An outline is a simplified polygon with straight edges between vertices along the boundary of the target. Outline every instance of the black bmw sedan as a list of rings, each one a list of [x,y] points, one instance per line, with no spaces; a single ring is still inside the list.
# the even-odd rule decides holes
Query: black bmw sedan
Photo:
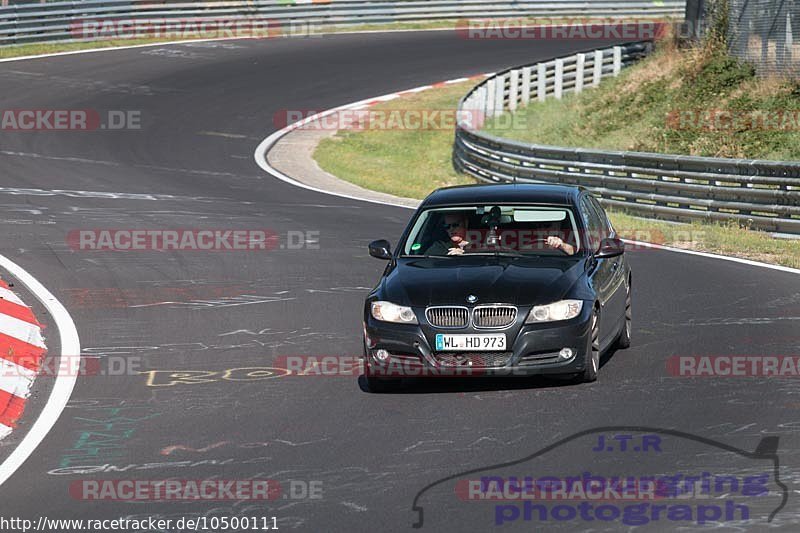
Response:
[[[624,254],[624,243],[618,238],[603,208],[593,196],[580,187],[530,184],[454,186],[435,191],[424,200],[412,218],[393,252],[387,240],[373,241],[368,248],[371,256],[389,261],[381,279],[365,301],[364,328],[365,375],[369,391],[378,392],[392,387],[403,377],[434,376],[490,376],[547,374],[587,382],[596,380],[602,354],[612,346],[628,348],[631,338],[631,271]]]

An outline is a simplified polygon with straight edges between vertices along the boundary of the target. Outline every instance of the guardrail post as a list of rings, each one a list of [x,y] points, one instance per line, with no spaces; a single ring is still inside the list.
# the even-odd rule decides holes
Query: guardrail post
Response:
[[[793,33],[791,23],[791,18],[790,13],[787,12],[786,17],[786,24],[785,37],[783,45],[783,49],[782,60],[784,65],[787,66],[791,63],[792,59],[793,45]]]
[[[575,93],[581,93],[583,88],[584,83],[585,69],[585,65],[586,55],[582,53],[578,53],[576,57],[577,61],[576,66]]]
[[[617,76],[620,73],[622,64],[622,48],[616,45],[613,49],[613,76]]]
[[[604,54],[603,50],[596,50],[594,54],[593,74],[592,85],[596,87],[598,86],[602,77],[602,66],[603,62]]]
[[[476,105],[477,89],[462,103],[461,109],[468,111],[471,111],[475,109]],[[457,117],[460,115],[457,113]]]
[[[546,97],[546,77],[547,79],[546,65],[543,63],[539,63],[537,66],[537,97],[538,101],[544,101]]]
[[[491,117],[494,111],[495,110],[491,108],[494,106],[494,81],[492,81],[491,84],[486,84],[486,91],[484,94],[483,109],[486,113],[486,117]]]
[[[496,82],[495,78],[490,78],[486,86],[487,91],[485,105],[486,116],[489,117],[493,116],[495,107],[494,101],[495,99],[495,88]]]
[[[563,92],[563,82],[564,60],[559,58],[555,60],[555,68],[554,91],[554,95],[556,99],[561,99]]]
[[[475,110],[481,113],[485,116],[486,112],[486,86],[482,85],[478,90],[476,102]]]
[[[496,77],[495,89],[494,104],[494,114],[498,115],[503,113],[504,109],[505,83],[505,75],[500,75]]]
[[[532,71],[531,67],[524,67],[522,70],[522,89],[521,100],[523,105],[527,106],[530,101],[531,83]]]
[[[517,108],[517,106],[519,91],[519,78],[520,70],[514,70],[510,72],[509,100],[508,106],[510,111],[514,112]]]

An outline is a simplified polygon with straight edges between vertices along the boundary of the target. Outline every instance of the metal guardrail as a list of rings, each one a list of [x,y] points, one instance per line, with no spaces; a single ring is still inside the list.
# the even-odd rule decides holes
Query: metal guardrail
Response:
[[[554,182],[581,185],[593,191],[604,204],[651,216],[684,221],[697,219],[729,221],[764,230],[800,234],[800,162],[728,159],[636,152],[594,150],[530,144],[501,138],[471,128],[467,122],[461,120],[457,127],[452,161],[456,169],[483,181],[494,182]],[[598,83],[603,77],[616,75],[622,68],[648,52],[648,43],[633,43],[627,45],[566,57],[534,65],[505,70],[475,86],[460,102],[458,117],[471,117],[478,113],[490,117],[516,108],[532,100],[574,92]]]
[[[115,20],[146,21],[150,19],[190,19],[199,21],[255,19],[272,21],[276,23],[311,23],[321,25],[340,25],[374,23],[411,22],[466,18],[559,17],[585,18],[590,17],[682,17],[686,0],[615,0],[611,1],[565,0],[331,0],[325,2],[300,2],[292,0],[83,0],[74,2],[24,3],[0,8],[0,45],[29,43],[33,42],[88,41],[77,31],[76,24],[94,20],[104,21]]]

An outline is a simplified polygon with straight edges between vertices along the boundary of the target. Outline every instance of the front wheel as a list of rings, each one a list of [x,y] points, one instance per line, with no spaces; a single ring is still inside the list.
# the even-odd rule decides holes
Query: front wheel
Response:
[[[596,309],[592,312],[591,323],[591,328],[589,338],[589,344],[587,348],[586,361],[586,367],[583,374],[583,382],[592,382],[596,381],[600,364],[599,325],[599,313]]]

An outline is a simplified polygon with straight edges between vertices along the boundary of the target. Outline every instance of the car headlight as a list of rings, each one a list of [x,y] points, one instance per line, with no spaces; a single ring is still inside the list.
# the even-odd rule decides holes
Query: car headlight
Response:
[[[536,323],[558,321],[571,319],[576,317],[580,314],[583,304],[583,300],[563,300],[548,305],[534,306],[529,313],[525,323]]]
[[[397,305],[386,301],[376,301],[371,303],[371,315],[377,320],[396,323],[417,324],[418,322],[413,310],[409,307]]]

